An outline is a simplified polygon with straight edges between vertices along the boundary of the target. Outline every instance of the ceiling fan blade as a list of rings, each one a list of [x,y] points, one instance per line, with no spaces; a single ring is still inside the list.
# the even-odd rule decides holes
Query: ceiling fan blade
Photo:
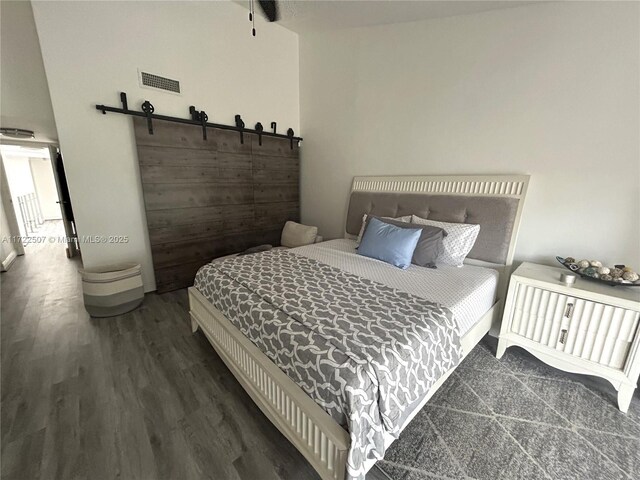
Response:
[[[265,16],[269,22],[273,22],[279,20],[279,15],[277,3],[275,0],[258,0],[259,5],[263,11]]]

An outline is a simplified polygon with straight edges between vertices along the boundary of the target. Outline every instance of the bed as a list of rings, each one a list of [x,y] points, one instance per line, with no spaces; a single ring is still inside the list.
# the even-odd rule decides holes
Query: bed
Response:
[[[325,479],[361,479],[484,335],[498,325],[528,183],[528,175],[502,176],[354,177],[346,217],[345,238],[286,251],[280,250],[215,262],[202,267],[189,291],[192,330],[201,329],[225,363],[264,413]],[[480,224],[480,233],[463,267],[441,267],[435,270],[414,266],[405,271],[356,254],[355,242],[364,214],[395,217],[413,214],[438,221]]]

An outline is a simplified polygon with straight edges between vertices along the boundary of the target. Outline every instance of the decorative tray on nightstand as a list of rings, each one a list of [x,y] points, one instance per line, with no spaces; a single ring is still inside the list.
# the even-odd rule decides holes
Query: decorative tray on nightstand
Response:
[[[581,266],[582,262],[588,262],[584,260],[577,262],[571,257],[564,258],[556,255],[556,260],[566,268],[579,276],[596,282],[614,286],[619,286],[640,287],[640,279],[638,279],[638,274],[622,265],[617,265],[614,267],[603,267],[600,262],[592,262],[587,266]],[[628,280],[624,278],[625,273],[628,278],[635,278],[635,280]]]

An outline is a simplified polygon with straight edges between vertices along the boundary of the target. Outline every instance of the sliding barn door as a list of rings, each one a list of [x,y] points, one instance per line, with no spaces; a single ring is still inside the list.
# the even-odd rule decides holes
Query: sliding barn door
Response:
[[[149,134],[145,118],[134,118],[135,134],[157,290],[163,292],[191,286],[198,269],[216,257],[238,252],[262,244],[279,245],[281,231],[287,220],[299,221],[299,150],[295,141],[292,150],[289,140],[263,136],[261,146],[256,135],[244,134],[244,144],[238,132],[211,128],[207,129],[207,140],[203,139],[201,127],[156,120],[152,121],[154,134]]]

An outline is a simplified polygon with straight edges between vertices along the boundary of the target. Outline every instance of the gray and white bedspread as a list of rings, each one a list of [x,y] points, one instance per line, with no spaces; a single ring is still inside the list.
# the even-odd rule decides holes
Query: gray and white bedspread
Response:
[[[194,286],[247,337],[336,421],[347,428],[351,441],[346,472],[351,479],[363,479],[366,472],[364,462],[368,458],[381,459],[384,454],[384,433],[399,436],[404,409],[425,395],[433,384],[447,371],[458,364],[462,355],[459,331],[448,309],[418,297],[357,276],[287,250],[274,250],[262,253],[236,257],[202,266],[196,277]]]

